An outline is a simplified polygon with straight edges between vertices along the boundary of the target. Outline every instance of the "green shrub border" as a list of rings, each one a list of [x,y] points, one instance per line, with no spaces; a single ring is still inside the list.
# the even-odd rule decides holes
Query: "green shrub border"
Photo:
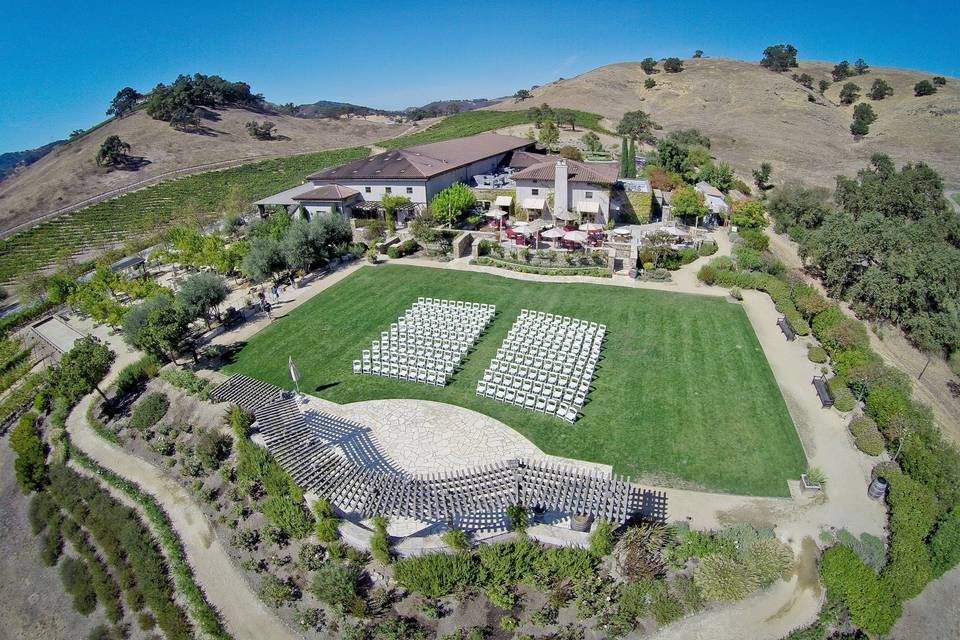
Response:
[[[571,275],[576,276],[612,277],[604,268],[584,266],[578,267],[548,267],[526,266],[507,261],[500,260],[488,257],[483,257],[470,261],[470,264],[500,268],[510,271],[540,275],[555,276]]]
[[[191,615],[204,633],[213,638],[228,640],[233,639],[223,625],[218,612],[207,600],[205,595],[196,581],[179,536],[165,511],[153,496],[142,490],[138,484],[120,476],[102,466],[91,458],[84,452],[75,447],[71,451],[71,457],[80,465],[113,487],[122,492],[137,504],[142,507],[167,557],[178,592],[183,595],[189,607]],[[91,421],[91,427],[99,433]]]

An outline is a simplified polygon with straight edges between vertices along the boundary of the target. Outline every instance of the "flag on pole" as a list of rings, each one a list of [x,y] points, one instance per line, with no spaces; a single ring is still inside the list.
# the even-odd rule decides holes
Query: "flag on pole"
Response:
[[[288,366],[291,377],[294,382],[297,389],[297,393],[300,394],[299,388],[299,384],[301,377],[301,375],[295,363],[292,358],[292,356],[288,356]]]

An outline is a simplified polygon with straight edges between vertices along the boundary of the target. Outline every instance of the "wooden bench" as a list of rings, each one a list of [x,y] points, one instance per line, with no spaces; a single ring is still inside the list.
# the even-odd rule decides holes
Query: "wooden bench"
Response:
[[[821,401],[823,407],[833,407],[834,401],[830,393],[826,378],[825,376],[822,376],[813,378],[812,383]]]
[[[777,320],[777,324],[788,341],[794,341],[797,335],[788,321],[785,317],[781,317]]]

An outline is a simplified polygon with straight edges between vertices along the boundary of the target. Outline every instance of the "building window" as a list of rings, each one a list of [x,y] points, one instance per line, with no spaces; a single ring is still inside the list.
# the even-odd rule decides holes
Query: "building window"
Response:
[[[587,191],[585,193],[585,198],[588,199],[592,199],[593,195],[593,192]]]
[[[385,193],[387,194],[391,194],[392,192],[392,188],[390,187],[385,187]]]
[[[406,187],[406,193],[409,194],[413,194],[413,187],[408,187],[410,186]]]
[[[531,189],[531,193],[534,197],[535,196],[539,195],[539,189],[537,188],[533,188]]]
[[[366,193],[370,193],[372,192],[372,188],[369,186],[365,186],[364,188],[364,192]]]

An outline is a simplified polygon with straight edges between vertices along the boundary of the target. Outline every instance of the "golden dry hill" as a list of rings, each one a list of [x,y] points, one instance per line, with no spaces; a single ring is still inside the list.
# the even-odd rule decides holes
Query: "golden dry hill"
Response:
[[[875,152],[889,153],[897,162],[924,160],[937,169],[949,185],[960,187],[960,80],[952,78],[932,96],[914,97],[913,84],[932,77],[932,73],[888,67],[872,67],[867,74],[848,79],[862,88],[860,101],[870,102],[879,117],[866,137],[857,142],[849,131],[854,106],[839,105],[840,83],[832,83],[823,96],[791,80],[790,73],[808,73],[818,80],[829,79],[833,63],[805,61],[789,73],[779,74],[764,69],[756,62],[720,58],[684,59],[684,70],[678,74],[655,73],[656,86],[648,90],[643,84],[648,77],[636,61],[603,66],[573,78],[555,81],[532,90],[533,97],[518,105],[511,99],[489,108],[505,110],[544,103],[598,113],[610,119],[613,127],[625,111],[645,110],[667,130],[696,127],[712,138],[714,154],[734,167],[745,179],[763,160],[773,164],[775,182],[796,179],[831,187],[837,174],[853,174]],[[865,97],[875,77],[884,79],[894,88],[894,95],[878,102]]]
[[[383,117],[340,119],[308,119],[279,115],[266,115],[241,109],[216,109],[213,119],[203,121],[205,126],[201,134],[178,131],[165,122],[151,119],[142,111],[108,123],[76,140],[61,146],[42,159],[0,182],[0,231],[92,196],[182,168],[243,158],[259,159],[369,144],[401,133],[408,127],[390,123]],[[114,133],[131,145],[130,156],[144,158],[146,163],[134,171],[103,168],[96,165],[95,158],[101,142]],[[251,120],[275,122],[279,139],[266,141],[256,140],[246,132],[245,123]]]

